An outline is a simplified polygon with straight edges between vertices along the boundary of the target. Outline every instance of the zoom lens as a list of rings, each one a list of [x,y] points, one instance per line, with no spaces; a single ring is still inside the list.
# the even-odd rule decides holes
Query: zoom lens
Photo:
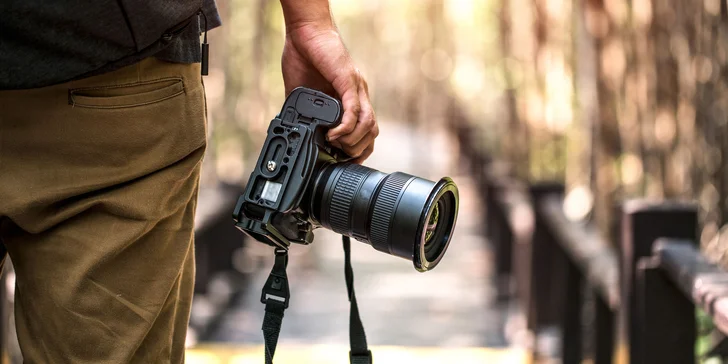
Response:
[[[351,163],[341,163],[325,166],[314,180],[310,203],[310,210],[314,219],[324,227],[372,245],[377,250],[411,260],[417,270],[424,272],[433,268],[437,265],[448,247],[457,218],[458,206],[458,189],[454,182],[447,177],[435,182],[400,172],[388,174],[363,166]]]

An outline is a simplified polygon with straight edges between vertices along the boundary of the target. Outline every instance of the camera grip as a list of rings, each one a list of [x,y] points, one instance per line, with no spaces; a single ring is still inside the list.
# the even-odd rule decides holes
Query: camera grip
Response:
[[[334,98],[322,92],[303,87],[298,87],[292,91],[287,98],[281,111],[281,118],[284,124],[293,125],[301,123],[313,124],[327,128],[332,128],[338,125],[341,121],[342,112],[340,102]]]

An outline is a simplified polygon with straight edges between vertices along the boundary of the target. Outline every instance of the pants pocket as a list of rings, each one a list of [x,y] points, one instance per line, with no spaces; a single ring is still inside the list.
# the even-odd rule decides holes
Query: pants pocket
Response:
[[[169,77],[155,80],[145,81],[129,84],[69,89],[69,104],[75,106],[82,107],[103,109],[126,108],[148,105],[163,101],[182,94],[185,92],[184,85],[182,78]]]

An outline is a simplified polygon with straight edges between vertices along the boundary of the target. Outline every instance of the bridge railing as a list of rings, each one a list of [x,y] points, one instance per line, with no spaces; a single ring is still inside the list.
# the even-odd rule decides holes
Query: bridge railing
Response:
[[[564,213],[564,185],[556,183],[528,184],[515,178],[506,166],[497,163],[480,151],[470,139],[474,133],[466,127],[458,126],[456,135],[460,141],[461,155],[470,161],[470,168],[484,200],[486,234],[494,249],[495,277],[499,300],[517,299],[525,311],[529,329],[537,338],[542,330],[555,327],[561,338],[561,359],[564,364],[581,363],[588,353],[594,364],[631,363],[665,363],[688,364],[696,362],[697,318],[696,307],[702,309],[713,321],[718,338],[709,354],[721,355],[728,352],[728,344],[723,333],[728,333],[728,272],[709,262],[700,252],[698,246],[698,212],[695,204],[669,201],[660,202],[637,200],[624,201],[618,208],[615,231],[601,232],[590,221],[573,221]],[[583,325],[584,312],[591,314],[589,325]]]

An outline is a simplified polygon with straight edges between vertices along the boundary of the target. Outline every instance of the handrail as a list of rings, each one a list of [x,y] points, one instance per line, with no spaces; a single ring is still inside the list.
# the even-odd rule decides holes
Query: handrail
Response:
[[[532,202],[535,206],[537,229],[532,243],[533,247],[533,282],[534,287],[547,286],[549,291],[534,289],[535,310],[529,312],[537,336],[540,329],[555,325],[561,331],[561,357],[564,363],[580,363],[587,347],[593,348],[594,364],[612,364],[616,314],[621,309],[620,270],[619,257],[614,246],[608,243],[590,222],[572,221],[566,215],[563,208],[564,199],[563,186],[559,184],[548,183],[532,186]],[[588,304],[595,320],[591,325],[593,342],[585,346],[583,340],[581,317]],[[583,287],[594,293],[594,300],[584,301]],[[547,258],[551,263],[539,262]]]
[[[563,211],[564,189],[560,184],[529,184],[514,177],[472,140],[472,126],[461,122],[453,124],[453,130],[460,141],[461,153],[467,158],[486,207],[486,232],[495,251],[497,280],[511,284],[502,296],[509,299],[514,291],[525,312],[529,329],[537,340],[542,329],[557,327],[561,333],[561,361],[567,364],[580,364],[585,357],[582,330],[591,330],[593,340],[590,354],[594,364],[611,364],[616,360],[632,364],[649,363],[695,364],[696,319],[695,306],[700,307],[711,317],[717,329],[728,336],[728,273],[705,258],[698,249],[698,211],[695,204],[666,201],[627,200],[622,203],[615,218],[614,231],[599,231],[590,223],[570,220]],[[728,359],[728,340],[723,337],[708,355],[721,354]],[[584,308],[593,314],[591,325],[585,326],[581,321]],[[583,288],[592,291],[594,299],[584,300]],[[533,343],[534,359],[538,360],[537,343]]]
[[[521,185],[516,185],[514,181],[502,181],[501,184],[499,194],[494,197],[495,202],[499,205],[512,231],[517,237],[528,238],[533,228],[534,216],[531,202],[525,186]]]
[[[590,223],[574,221],[567,218],[563,210],[563,199],[557,196],[548,196],[539,203],[537,208],[550,228],[556,240],[559,244],[582,271],[589,284],[594,287],[612,310],[619,308],[620,299],[619,294],[619,263],[615,249],[608,244]]]
[[[485,192],[486,220],[485,224],[487,236],[493,245],[495,259],[497,295],[500,300],[507,300],[516,292],[521,300],[527,300],[524,290],[516,290],[519,286],[524,289],[527,284],[523,275],[513,274],[513,266],[525,264],[517,258],[524,255],[517,252],[519,247],[529,242],[534,228],[534,219],[532,207],[526,185],[517,181],[509,175],[506,167],[490,163],[480,168],[481,176],[481,189]]]
[[[654,254],[659,258],[659,262],[662,269],[676,286],[682,291],[686,298],[691,299],[693,303],[701,307],[707,314],[711,316],[716,327],[724,334],[728,334],[728,272],[710,262],[702,255],[693,242],[689,241],[672,239],[660,239],[655,243]]]

